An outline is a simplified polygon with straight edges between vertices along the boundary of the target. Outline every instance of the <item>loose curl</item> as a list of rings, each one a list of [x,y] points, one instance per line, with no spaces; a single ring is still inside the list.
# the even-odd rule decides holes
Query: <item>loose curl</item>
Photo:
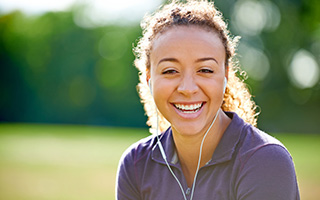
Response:
[[[163,6],[153,14],[145,16],[141,24],[143,31],[143,35],[134,49],[134,51],[136,58],[134,63],[139,71],[139,76],[140,82],[137,86],[138,91],[146,113],[148,117],[147,125],[151,126],[150,132],[155,134],[157,126],[157,119],[156,114],[158,111],[159,121],[159,128],[161,132],[168,128],[170,125],[169,123],[156,108],[155,104],[147,83],[147,75],[150,69],[150,56],[154,39],[157,35],[162,33],[174,26],[197,26],[205,29],[205,30],[217,32],[225,48],[226,56],[225,67],[228,68],[228,82],[221,108],[225,111],[231,111],[237,113],[245,121],[255,126],[257,123],[257,114],[255,111],[257,107],[251,95],[242,79],[238,78],[244,73],[237,65],[236,52],[236,48],[238,43],[239,37],[232,37],[227,29],[227,25],[223,19],[222,13],[217,10],[212,2],[209,2],[201,0],[189,0],[185,3],[180,3],[176,0],[174,0],[170,3]]]

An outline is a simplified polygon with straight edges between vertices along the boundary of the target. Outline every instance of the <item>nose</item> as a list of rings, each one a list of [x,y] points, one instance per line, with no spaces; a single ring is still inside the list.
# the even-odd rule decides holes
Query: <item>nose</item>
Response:
[[[195,78],[191,75],[184,75],[181,79],[181,80],[177,89],[178,92],[184,95],[189,96],[196,93],[199,89],[198,85],[194,79]]]

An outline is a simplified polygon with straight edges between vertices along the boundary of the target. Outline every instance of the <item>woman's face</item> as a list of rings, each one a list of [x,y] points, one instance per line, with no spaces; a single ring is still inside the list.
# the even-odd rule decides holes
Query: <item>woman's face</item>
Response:
[[[150,57],[151,68],[149,74],[154,99],[158,109],[167,120],[171,123],[172,129],[175,133],[186,135],[192,135],[204,133],[208,128],[219,109],[223,100],[223,93],[224,77],[226,76],[225,61],[226,56],[225,49],[220,39],[217,34],[195,26],[181,26],[171,28],[160,35],[155,39]]]

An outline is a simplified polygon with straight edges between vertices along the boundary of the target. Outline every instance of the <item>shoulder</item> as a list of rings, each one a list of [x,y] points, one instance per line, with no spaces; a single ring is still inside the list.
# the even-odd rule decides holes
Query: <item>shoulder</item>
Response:
[[[267,153],[268,152],[277,152],[281,154],[290,155],[285,147],[279,140],[272,136],[249,124],[245,124],[242,129],[240,138],[240,146],[239,153],[242,155],[240,156],[249,157],[251,156],[260,150]]]
[[[243,121],[237,114],[233,113],[228,113],[228,115],[232,117],[232,121],[227,130],[224,136],[227,141],[223,144],[228,145],[232,142],[232,147],[236,152],[238,157],[244,160],[249,158],[258,151],[263,148],[272,151],[277,151],[287,154],[287,151],[283,144],[280,141],[261,130],[255,127],[250,124]]]
[[[153,147],[154,139],[155,141],[155,136],[151,135],[147,137],[140,140],[133,144],[125,150],[121,157],[120,162],[119,164],[121,165],[123,163],[130,162],[131,164],[135,164],[135,163],[148,155],[148,153],[150,153]]]
[[[123,153],[121,158],[119,164],[117,172],[116,187],[117,199],[140,199],[139,186],[140,182],[137,174],[139,167],[136,166],[137,162],[143,158],[147,158],[148,152],[150,152],[151,146],[154,136],[150,136],[145,138],[133,144]]]
[[[117,199],[140,199],[140,191],[139,187],[140,183],[139,179],[137,176],[137,170],[136,163],[140,160],[147,155],[150,150],[153,139],[153,136],[149,136],[131,145],[123,154],[120,160],[117,173],[116,186],[116,195]]]
[[[275,138],[260,130],[250,125],[245,125],[242,130],[240,143],[239,144],[238,155],[237,157],[239,162],[238,185],[238,195],[239,199],[265,199],[263,198],[272,199],[298,199],[299,195],[294,165],[291,155],[282,143]]]
[[[243,139],[241,142],[241,146],[239,149],[239,158],[241,162],[241,169],[246,168],[248,169],[249,164],[251,169],[251,167],[258,167],[259,170],[269,170],[274,169],[277,173],[283,170],[286,170],[291,173],[295,174],[293,162],[292,158],[289,152],[286,148],[280,141],[264,132],[252,126],[248,126],[244,131],[245,131]]]

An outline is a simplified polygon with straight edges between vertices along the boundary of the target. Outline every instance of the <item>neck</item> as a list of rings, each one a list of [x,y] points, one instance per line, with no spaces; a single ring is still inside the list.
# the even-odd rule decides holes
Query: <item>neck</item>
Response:
[[[191,187],[197,167],[198,163],[201,143],[205,134],[207,130],[202,133],[190,136],[189,134],[188,136],[175,132],[173,129],[173,136],[180,163],[185,177],[187,181],[189,187]],[[219,143],[220,140],[225,130],[231,121],[220,109],[217,118],[213,125],[209,131],[203,143],[201,159],[200,163],[200,167],[202,167],[211,159],[214,152]]]

